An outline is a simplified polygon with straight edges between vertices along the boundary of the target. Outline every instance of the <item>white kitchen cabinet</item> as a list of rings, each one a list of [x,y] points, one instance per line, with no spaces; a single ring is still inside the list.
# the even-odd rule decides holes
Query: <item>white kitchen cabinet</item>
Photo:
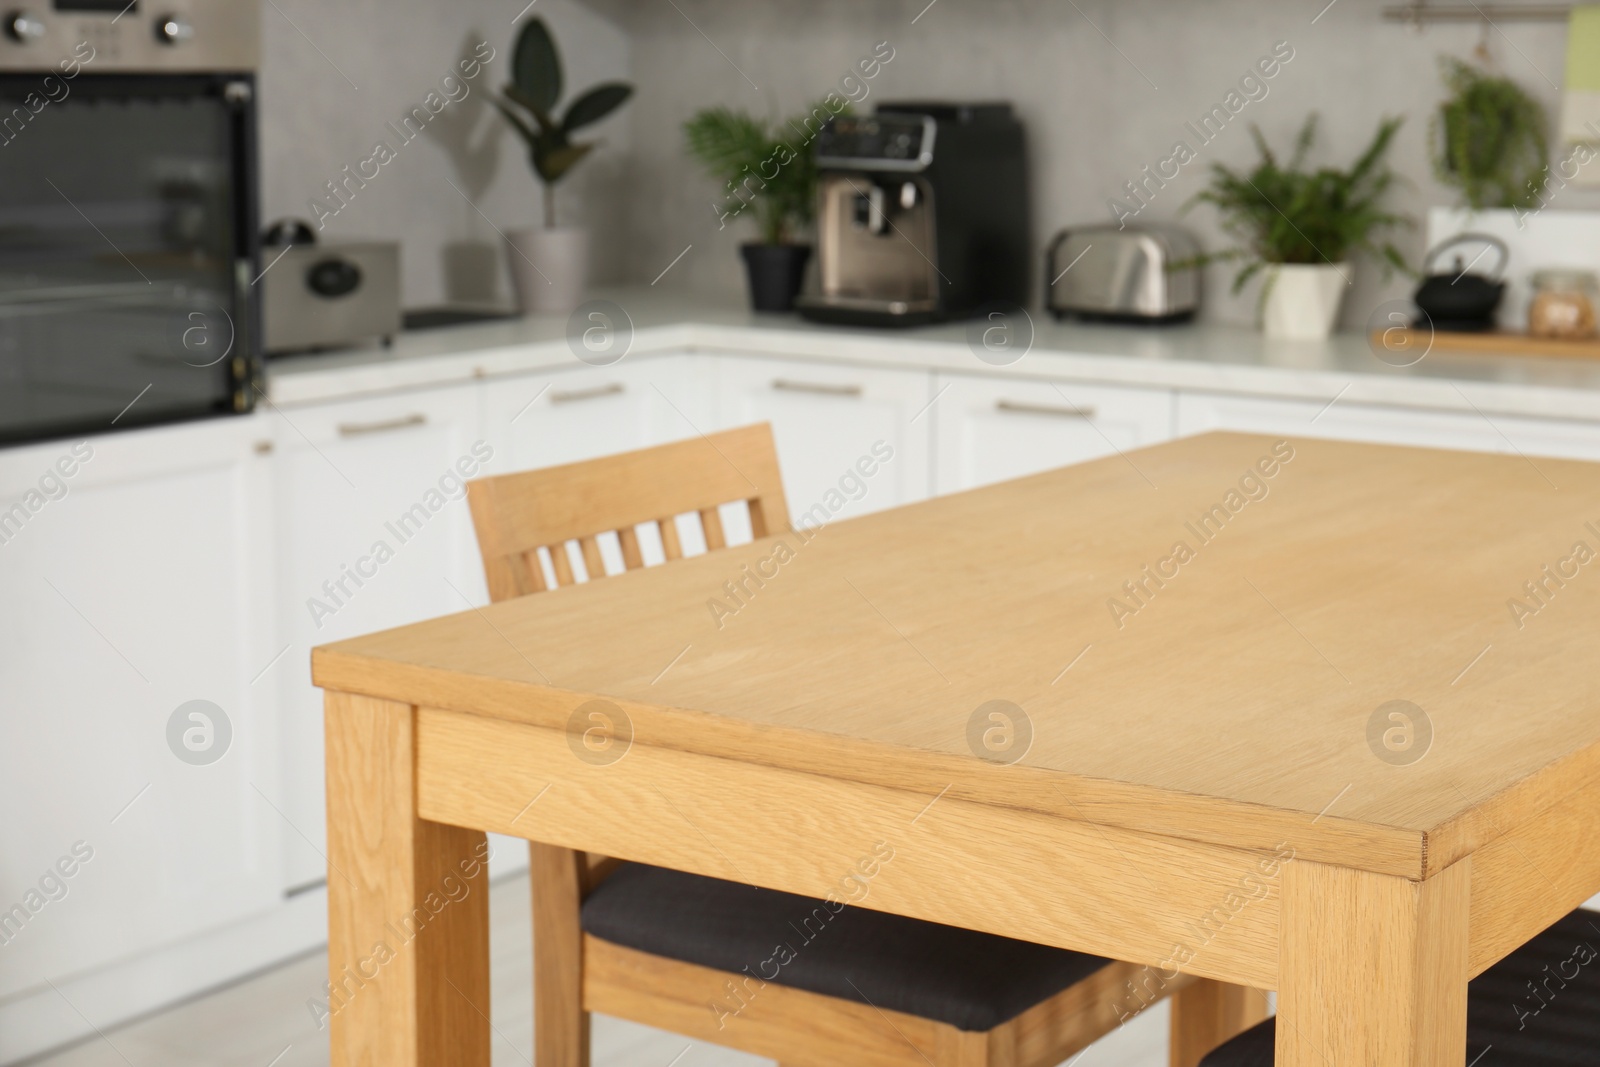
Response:
[[[271,413],[276,449],[279,645],[285,653],[261,684],[276,686],[283,720],[286,770],[281,790],[271,800],[283,813],[287,888],[318,882],[325,878],[322,693],[312,685],[308,664],[311,647],[462,610],[488,601],[462,483],[469,477],[510,469],[502,451],[482,437],[480,388],[472,384],[393,394],[343,403],[287,408]]]
[[[931,493],[931,461],[928,405],[932,375],[924,371],[885,369],[811,362],[726,356],[717,361],[717,412],[721,428],[766,421],[772,424],[793,523],[811,525],[825,513],[830,522],[923,499]],[[865,459],[872,475],[863,477],[858,466]]]
[[[1214,430],[1222,430],[1488,452],[1577,459],[1600,460],[1600,423],[1557,419],[1534,419],[1509,415],[1451,412],[1351,403],[1341,399],[1330,406],[1327,402],[1194,392],[1180,395],[1178,413],[1179,434],[1184,436]]]
[[[946,494],[1134,449],[1166,440],[1173,435],[1175,398],[1170,391],[941,373],[935,380],[936,402],[933,408],[937,492]]]
[[[639,360],[625,360],[612,367],[570,369],[490,380],[485,383],[485,433],[504,457],[502,472],[539,468],[585,460],[693,437],[713,429],[711,357],[675,352]],[[697,523],[679,523],[684,550],[692,554],[703,549],[703,537]],[[639,544],[649,566],[665,561],[659,541],[646,531]],[[620,546],[607,538],[599,543],[609,571],[622,570]],[[573,555],[575,574],[585,574],[582,562]]]
[[[485,436],[503,457],[503,472],[569,463],[691,437],[713,429],[710,357],[688,354],[673,354],[623,361],[612,367],[574,369],[494,379],[485,382]]]
[[[253,684],[276,650],[270,585],[273,556],[268,457],[257,450],[267,431],[257,415],[7,449],[0,453],[0,596],[0,661],[4,711],[0,718],[0,964],[0,1002],[112,963],[266,911],[282,901],[280,819],[259,794],[277,792],[276,717],[271,686]],[[184,715],[178,738],[191,727],[185,761],[169,745],[169,722],[180,706],[198,699],[221,709],[199,721]]]

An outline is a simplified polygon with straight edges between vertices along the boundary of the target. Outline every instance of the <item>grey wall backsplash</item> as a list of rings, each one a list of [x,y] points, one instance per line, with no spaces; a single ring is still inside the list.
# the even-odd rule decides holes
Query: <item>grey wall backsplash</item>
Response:
[[[1049,236],[1066,224],[1112,220],[1106,203],[1188,142],[1197,155],[1151,196],[1139,219],[1175,220],[1183,203],[1203,186],[1210,163],[1246,164],[1255,158],[1247,126],[1257,122],[1273,145],[1286,147],[1309,112],[1323,116],[1316,159],[1347,165],[1387,113],[1407,116],[1392,161],[1408,181],[1394,202],[1418,221],[1416,230],[1397,239],[1414,265],[1421,257],[1426,206],[1453,202],[1453,193],[1433,180],[1427,154],[1428,120],[1442,96],[1437,56],[1470,54],[1484,36],[1476,26],[1438,25],[1420,32],[1380,19],[1380,0],[1294,0],[949,0],[773,2],[769,0],[675,0],[673,4],[620,2],[616,5],[634,40],[634,76],[646,89],[632,117],[635,134],[630,236],[637,245],[634,276],[647,281],[692,241],[694,248],[667,278],[699,289],[733,291],[741,284],[735,246],[752,233],[749,223],[720,232],[709,203],[718,191],[682,155],[679,123],[697,108],[715,102],[781,116],[837,86],[842,75],[878,41],[890,41],[896,55],[871,84],[865,108],[882,99],[928,97],[1011,100],[1027,125],[1032,156],[1036,277]],[[1552,108],[1552,130],[1564,63],[1565,24],[1509,23],[1487,34],[1494,63]],[[1414,282],[1400,277],[1383,284],[1378,266],[1363,262],[1345,306],[1345,325],[1359,327],[1377,302],[1408,293]],[[1233,271],[1219,266],[1208,271],[1206,318],[1253,322],[1255,286],[1238,299],[1227,294]],[[1190,130],[1232,91],[1245,104],[1207,145]],[[1199,206],[1182,219],[1210,249],[1225,247],[1211,208]],[[1260,78],[1256,64],[1279,46],[1294,52],[1271,79]],[[1564,207],[1600,207],[1600,196],[1568,188],[1559,197]]]
[[[632,103],[593,131],[605,142],[558,190],[561,216],[594,229],[596,279],[648,283],[692,244],[659,285],[737,296],[744,290],[737,245],[755,234],[748,220],[718,221],[719,188],[683,155],[681,123],[697,109],[717,103],[783,118],[830,92],[857,98],[859,111],[894,98],[1005,99],[1016,105],[1030,136],[1036,280],[1048,238],[1063,225],[1114,220],[1113,198],[1141,219],[1170,221],[1204,183],[1210,163],[1251,163],[1250,122],[1285,149],[1309,112],[1322,114],[1315,160],[1344,165],[1366,144],[1384,114],[1406,116],[1391,161],[1406,180],[1393,202],[1418,222],[1396,240],[1414,265],[1421,258],[1426,207],[1455,201],[1453,192],[1434,181],[1428,159],[1429,121],[1442,95],[1438,56],[1466,56],[1485,43],[1494,64],[1551,108],[1552,131],[1564,66],[1565,26],[1558,23],[1409,27],[1381,21],[1382,0],[1200,0],[822,0],[798,5],[766,0],[537,0],[566,57],[569,88],[621,76],[639,87]],[[496,229],[537,223],[541,201],[522,148],[488,106],[487,91],[505,82],[520,0],[344,0],[275,0],[267,5],[263,91],[264,215],[312,215],[308,203],[347,166],[371,158],[378,140],[400,141],[388,128],[432,92],[484,40],[497,51],[462,100],[450,102],[326,223],[326,236],[403,238],[407,303],[508,297]],[[1413,283],[1363,261],[1345,306],[1344,326],[1359,327],[1378,302],[1407,294]],[[1230,296],[1231,268],[1209,269],[1205,317],[1217,321],[1252,322],[1256,288]],[[1228,244],[1211,209],[1202,205],[1182,218],[1211,250]],[[846,79],[882,42],[894,52],[871,81]],[[1600,208],[1600,193],[1568,187],[1558,195],[1561,207]],[[1129,181],[1144,189],[1145,205],[1128,196]]]
[[[273,0],[263,5],[264,47],[261,91],[264,222],[287,215],[323,222],[322,239],[401,239],[405,303],[416,306],[444,301],[510,301],[504,256],[496,230],[541,224],[542,196],[522,145],[489,103],[509,77],[515,18],[527,0]],[[603,143],[557,193],[560,221],[583,221],[595,230],[595,271],[601,279],[622,279],[632,268],[620,205],[628,199],[629,124],[626,110],[585,132]],[[563,51],[569,90],[629,74],[631,46],[626,34],[613,22],[571,0],[538,0],[536,11],[545,18]],[[494,56],[469,80],[460,64],[490,53]],[[346,192],[343,205],[325,189],[332,180]],[[415,107],[425,113],[405,121]]]

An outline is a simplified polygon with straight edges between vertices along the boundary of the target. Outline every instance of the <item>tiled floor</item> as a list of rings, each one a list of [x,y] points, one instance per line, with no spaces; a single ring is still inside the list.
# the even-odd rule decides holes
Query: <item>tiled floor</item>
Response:
[[[316,952],[240,983],[155,1016],[106,1032],[104,1036],[32,1062],[31,1067],[326,1067],[329,1061],[325,1031],[319,1031],[307,1004],[326,979],[325,953]],[[530,1067],[532,1059],[531,949],[527,879],[521,875],[496,883],[491,889],[494,1067]],[[594,1067],[767,1067],[770,1061],[615,1019],[595,1017],[592,1055]],[[1073,1067],[1165,1067],[1166,1010],[1163,1004],[1080,1055]]]

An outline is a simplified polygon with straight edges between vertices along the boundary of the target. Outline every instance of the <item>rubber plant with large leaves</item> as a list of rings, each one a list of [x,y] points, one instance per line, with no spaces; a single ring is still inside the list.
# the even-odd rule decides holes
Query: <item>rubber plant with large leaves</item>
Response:
[[[559,53],[545,23],[536,17],[525,24],[518,37],[514,51],[512,78],[495,104],[526,142],[533,170],[545,187],[544,210],[546,228],[555,229],[554,186],[596,146],[594,142],[573,142],[571,134],[602,119],[624,103],[633,94],[633,87],[620,81],[606,82],[585,91],[570,103],[558,118],[556,109],[563,93],[563,72]]]

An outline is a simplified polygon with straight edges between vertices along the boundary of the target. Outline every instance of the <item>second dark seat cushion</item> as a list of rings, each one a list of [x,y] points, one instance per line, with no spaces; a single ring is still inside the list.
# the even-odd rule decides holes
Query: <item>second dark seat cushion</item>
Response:
[[[1465,1063],[1478,1067],[1595,1067],[1600,1064],[1600,913],[1580,909],[1571,913],[1475,979],[1468,986],[1468,1048]],[[1270,1019],[1215,1050],[1202,1061],[1201,1067],[1274,1067],[1275,1019]]]

